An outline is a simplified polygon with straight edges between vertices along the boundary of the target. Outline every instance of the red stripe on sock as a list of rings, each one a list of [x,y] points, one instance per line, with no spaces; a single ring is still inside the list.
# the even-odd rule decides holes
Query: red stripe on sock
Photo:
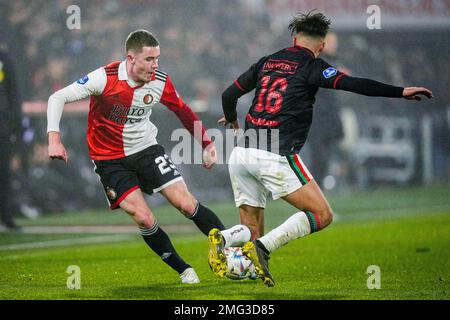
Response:
[[[310,212],[314,215],[315,220],[316,220],[317,230],[318,232],[321,228],[321,226],[320,222],[319,217],[316,213],[312,212]]]

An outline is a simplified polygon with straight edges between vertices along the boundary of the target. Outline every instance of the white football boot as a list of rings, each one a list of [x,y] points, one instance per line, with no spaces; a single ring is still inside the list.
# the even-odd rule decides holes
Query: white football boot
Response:
[[[199,283],[200,281],[194,269],[192,268],[188,268],[180,274],[180,277],[182,281],[182,283],[189,284]]]

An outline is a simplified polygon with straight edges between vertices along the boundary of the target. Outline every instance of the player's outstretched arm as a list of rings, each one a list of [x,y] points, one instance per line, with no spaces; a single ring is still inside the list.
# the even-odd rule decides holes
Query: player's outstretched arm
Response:
[[[422,95],[430,99],[433,98],[433,92],[428,89],[424,87],[408,87],[403,89],[403,98],[407,99],[408,100],[412,100],[421,101],[421,99],[422,99],[420,95]]]
[[[376,96],[396,98],[404,98],[410,100],[422,101],[421,100],[420,94],[430,99],[433,97],[433,93],[429,89],[422,87],[408,87],[406,88],[394,86],[370,79],[353,77],[344,75],[335,81],[334,88],[339,90],[343,90],[369,96]]]
[[[428,89],[423,87],[407,87],[407,88],[391,85],[366,78],[353,77],[339,71],[321,59],[315,59],[310,66],[311,70],[307,79],[308,83],[315,86],[331,89],[342,90],[368,96],[373,96],[397,98],[402,98],[419,101],[421,100],[421,95],[431,99],[433,97],[433,93]]]

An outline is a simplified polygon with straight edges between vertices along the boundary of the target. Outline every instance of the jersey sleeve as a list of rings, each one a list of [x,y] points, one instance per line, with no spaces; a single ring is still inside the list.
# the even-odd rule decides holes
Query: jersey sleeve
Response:
[[[222,97],[222,105],[225,118],[228,122],[232,122],[237,120],[237,113],[236,108],[238,99],[243,95],[251,91],[255,88],[257,83],[258,65],[264,58],[259,61],[260,62],[254,64],[246,71],[242,74],[223,92]]]
[[[311,62],[310,71],[307,80],[308,84],[319,87],[331,89],[336,89],[337,84],[339,81],[345,74],[341,72],[323,60],[321,59],[316,59]]]
[[[240,91],[241,91],[242,95],[247,93],[251,91],[256,87],[257,81],[257,63],[255,63],[245,72],[238,77],[234,82],[234,83]]]
[[[206,131],[199,118],[192,110],[183,100],[178,94],[168,74],[166,82],[160,101],[164,105],[176,115],[183,125],[191,134],[202,146],[203,149],[207,147],[212,142],[206,133]],[[200,125],[201,129],[201,137],[197,136],[196,132],[195,127]]]
[[[60,131],[59,125],[63,110],[65,104],[84,99],[92,95],[101,95],[106,85],[107,79],[105,69],[102,67],[92,72],[68,86],[56,92],[49,97],[47,111],[47,132],[52,131]]]
[[[323,60],[317,58],[312,64],[308,79],[309,84],[324,88],[342,90],[368,96],[372,96],[396,98],[402,98],[404,88],[387,84],[370,79],[354,77],[349,76],[339,71]]]

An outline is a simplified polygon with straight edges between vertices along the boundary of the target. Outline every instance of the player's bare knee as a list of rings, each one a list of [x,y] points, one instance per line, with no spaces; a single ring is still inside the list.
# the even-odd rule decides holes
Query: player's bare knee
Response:
[[[154,225],[155,221],[150,211],[146,209],[137,209],[133,212],[128,212],[128,214],[132,216],[134,220],[139,227],[148,228],[152,227]]]
[[[182,200],[177,207],[180,212],[187,217],[194,215],[197,208],[198,202],[195,198],[191,197],[186,197],[183,202]]]

